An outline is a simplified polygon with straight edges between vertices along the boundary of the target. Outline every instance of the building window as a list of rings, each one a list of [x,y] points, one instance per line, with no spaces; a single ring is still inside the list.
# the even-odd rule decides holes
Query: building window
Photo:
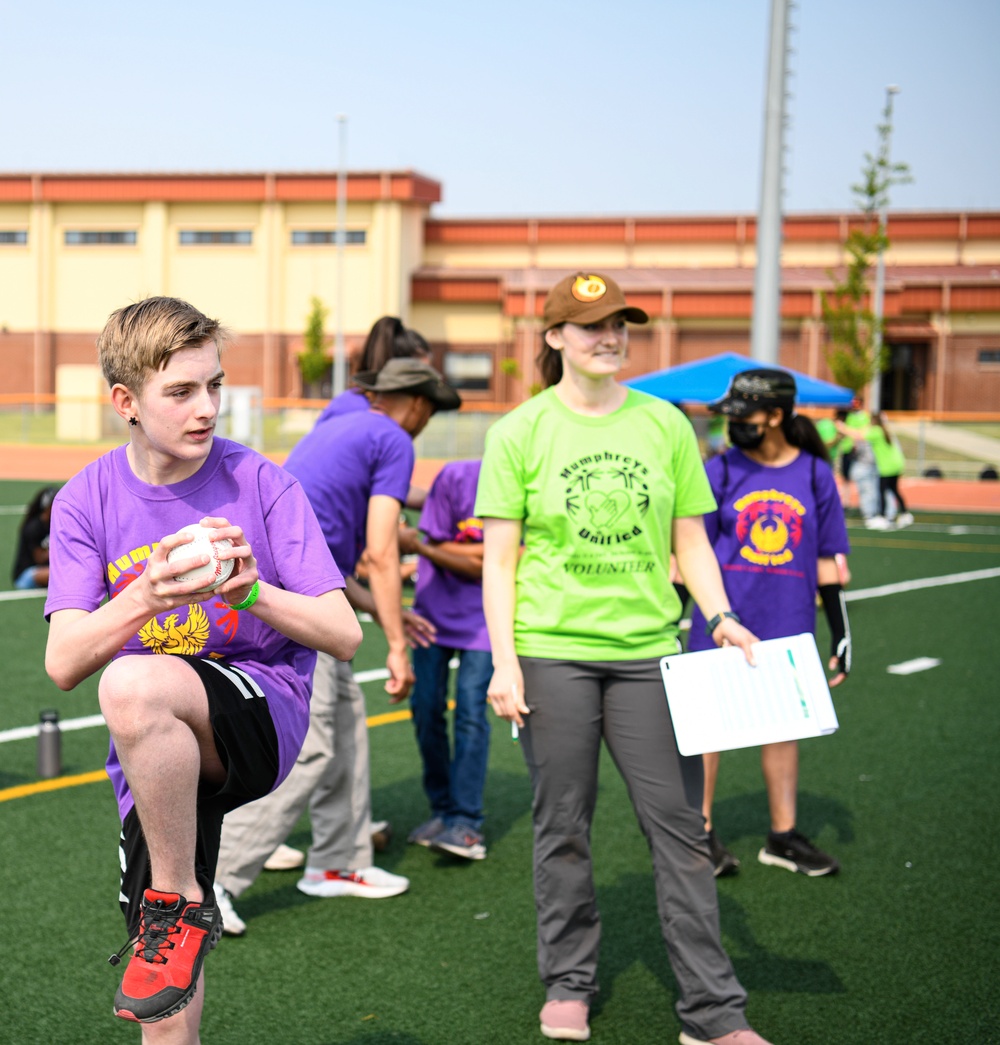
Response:
[[[125,231],[91,231],[69,230],[65,232],[64,241],[66,245],[135,245],[137,241],[137,234],[135,230]]]
[[[978,353],[978,362],[981,364],[1000,364],[1000,349],[981,349]]]
[[[27,243],[27,230],[0,230],[0,245],[7,244],[23,245]]]
[[[336,230],[294,230],[291,234],[291,243],[296,246],[307,245],[332,245],[337,243],[338,238]],[[366,230],[356,230],[347,229],[345,240],[346,245],[364,245],[366,241]]]
[[[179,241],[181,245],[252,245],[252,230],[182,230],[179,234]]]
[[[492,353],[462,353],[445,351],[443,365],[444,374],[449,384],[456,389],[471,391],[489,391],[492,383],[494,365]]]

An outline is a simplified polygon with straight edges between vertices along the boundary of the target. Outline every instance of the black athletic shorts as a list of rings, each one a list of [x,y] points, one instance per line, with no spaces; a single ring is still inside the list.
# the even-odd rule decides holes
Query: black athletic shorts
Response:
[[[224,813],[270,793],[279,769],[278,740],[264,691],[245,671],[223,662],[187,656],[183,658],[197,673],[205,688],[216,748],[228,775],[221,786],[205,784],[200,788],[198,799],[195,867],[197,878],[205,890],[213,888]],[[150,886],[150,865],[146,842],[137,813],[134,807],[126,817],[122,826],[120,854],[122,874],[119,900],[131,934],[138,929],[141,902],[145,889]]]

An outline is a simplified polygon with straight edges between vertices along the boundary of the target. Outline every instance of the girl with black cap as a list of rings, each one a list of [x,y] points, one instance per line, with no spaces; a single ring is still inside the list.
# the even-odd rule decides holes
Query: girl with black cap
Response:
[[[779,369],[750,369],[734,376],[725,397],[708,408],[729,418],[730,451],[708,462],[707,471],[719,509],[706,517],[706,528],[722,568],[728,593],[743,623],[763,640],[815,631],[817,589],[824,605],[832,636],[830,686],[843,683],[850,669],[850,633],[836,556],[850,551],[842,509],[826,448],[811,420],[795,412],[796,385],[792,375]],[[760,862],[815,877],[835,873],[840,865],[796,830],[798,748],[796,740],[761,746],[762,764],[770,808],[771,830],[758,855]],[[712,826],[712,804],[719,763],[719,753],[704,755],[706,774],[704,809],[717,876],[735,873],[740,863],[718,840]],[[712,648],[702,612],[694,608],[688,650]]]

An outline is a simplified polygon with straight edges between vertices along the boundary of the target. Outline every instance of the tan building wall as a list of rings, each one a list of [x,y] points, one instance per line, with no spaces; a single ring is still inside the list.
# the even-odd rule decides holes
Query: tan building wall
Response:
[[[358,348],[374,318],[396,314],[429,338],[439,366],[466,383],[469,401],[513,403],[528,394],[534,382],[542,300],[554,281],[579,266],[611,272],[653,321],[633,334],[629,375],[724,351],[749,352],[756,222],[747,216],[436,220],[429,214],[441,185],[412,172],[350,172],[342,289],[339,284],[335,174],[159,175],[0,175],[0,392],[50,393],[59,364],[93,362],[93,341],[111,310],[153,293],[184,297],[231,326],[239,336],[225,363],[231,383],[261,385],[268,396],[298,395],[297,354],[313,296],[331,310],[327,333],[333,335],[339,301],[348,351]],[[996,409],[1000,401],[1000,367],[986,360],[1000,344],[1000,213],[896,213],[890,216],[886,294],[887,342],[902,362],[893,387],[913,405],[929,409]],[[861,220],[854,214],[787,215],[784,228],[781,361],[794,368],[828,379],[820,297],[830,285],[829,270],[845,264],[845,236]],[[181,242],[190,233],[238,242]],[[295,234],[310,234],[326,242],[293,243]]]

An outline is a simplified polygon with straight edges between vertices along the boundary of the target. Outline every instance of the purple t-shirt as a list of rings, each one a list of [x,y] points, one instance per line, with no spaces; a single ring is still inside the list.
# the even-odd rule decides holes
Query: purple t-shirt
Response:
[[[205,516],[222,516],[241,526],[253,550],[262,581],[311,597],[344,587],[344,580],[333,561],[305,495],[294,478],[255,451],[221,438],[215,438],[208,457],[193,476],[172,485],[150,485],[135,477],[122,445],[86,467],[63,487],[53,503],[50,543],[51,577],[45,607],[46,616],[63,609],[95,610],[107,598],[113,598],[140,576],[153,549],[162,538]],[[177,653],[222,660],[240,667],[258,683],[265,694],[279,742],[279,782],[287,775],[298,755],[308,727],[308,705],[316,654],[253,616],[232,609],[219,598],[192,604],[154,617],[115,655]],[[123,820],[134,804],[112,742],[107,765]]]
[[[706,469],[719,509],[705,517],[707,533],[720,563],[728,598],[745,625],[763,641],[815,631],[818,558],[850,552],[844,516],[832,471],[826,463],[803,450],[793,462],[780,467],[767,467],[754,461],[735,448],[707,463]],[[714,648],[711,637],[705,635],[705,618],[695,606],[688,645],[690,651]]]
[[[355,388],[345,390],[339,395],[333,398],[317,419],[317,424],[335,417],[368,410],[370,406],[369,401],[362,390]]]
[[[487,651],[490,647],[484,614],[481,582],[438,567],[422,557],[419,567],[414,607],[418,613],[428,618],[437,628],[436,644],[446,648]],[[464,460],[445,464],[431,485],[418,526],[430,540],[437,542],[483,543],[483,521],[475,516],[474,510],[481,460]]]
[[[337,565],[346,576],[352,574],[365,546],[369,497],[385,494],[405,504],[414,465],[414,452],[411,436],[398,424],[378,411],[352,412],[319,423],[294,447],[284,466],[299,480],[315,512]]]

